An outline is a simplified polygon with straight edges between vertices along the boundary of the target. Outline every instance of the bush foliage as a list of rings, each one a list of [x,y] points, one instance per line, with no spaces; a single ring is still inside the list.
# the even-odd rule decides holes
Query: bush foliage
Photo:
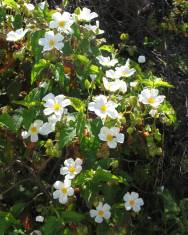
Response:
[[[62,9],[50,9],[46,2],[33,5],[22,1],[4,0],[0,2],[0,24],[1,28],[0,41],[1,45],[0,90],[0,135],[1,173],[0,234],[43,234],[47,235],[60,234],[115,234],[119,235],[128,234],[164,234],[179,235],[186,234],[188,227],[187,198],[177,200],[163,183],[164,165],[164,136],[163,127],[172,125],[177,121],[174,110],[167,98],[163,95],[167,89],[173,89],[172,85],[166,81],[164,77],[158,77],[147,64],[148,57],[141,56],[137,61],[121,56],[120,52],[126,48],[121,43],[119,50],[105,40],[98,19],[98,14],[86,8],[76,8],[69,11]],[[121,41],[125,42],[129,37],[125,32],[121,37]],[[134,51],[134,47],[128,47],[129,55]],[[63,7],[68,7],[65,0]],[[178,25],[177,30],[183,30]],[[161,26],[166,27],[167,22]]]

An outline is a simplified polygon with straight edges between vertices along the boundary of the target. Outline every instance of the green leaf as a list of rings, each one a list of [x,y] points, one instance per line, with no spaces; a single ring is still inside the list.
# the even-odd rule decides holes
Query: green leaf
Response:
[[[98,74],[100,72],[100,68],[99,67],[95,65],[91,65],[90,68],[90,72],[94,74]]]
[[[22,22],[23,20],[21,15],[20,14],[16,14],[18,15],[15,15],[13,23],[14,28],[17,29],[21,28],[22,26]]]
[[[40,74],[43,69],[49,66],[49,62],[44,59],[40,59],[38,63],[36,64],[34,64],[34,66],[31,72],[31,84],[32,84],[36,81]]]
[[[72,54],[73,52],[71,44],[69,42],[65,42],[64,45],[63,49],[62,49],[64,56],[68,56]]]
[[[115,50],[113,45],[102,45],[100,48],[100,50],[107,51],[111,53],[115,52],[113,51]]]
[[[18,10],[19,8],[18,4],[13,0],[3,0],[3,3],[7,6],[13,9]]]
[[[117,176],[113,174],[109,171],[105,170],[101,168],[100,168],[98,169],[97,169],[93,178],[93,182],[96,184],[100,183],[101,181],[105,181],[105,182],[109,181],[114,180],[120,183],[126,184],[126,182],[122,177],[118,176]]]
[[[71,105],[76,111],[80,112],[84,112],[85,110],[85,103],[79,99],[77,98],[70,97],[69,99],[71,100]]]
[[[62,128],[61,127],[60,135],[60,139],[59,144],[60,148],[62,148],[69,144],[75,137],[76,135],[76,131],[75,127],[71,126],[66,126]]]
[[[80,138],[78,139],[82,140],[84,134],[84,130],[86,125],[86,118],[84,114],[82,113],[78,113],[76,120],[76,135]]]
[[[55,77],[56,81],[57,81],[62,85],[64,85],[65,76],[64,73],[64,66],[62,64],[58,63],[57,65],[56,63],[55,70]]]
[[[82,64],[87,65],[91,62],[90,61],[85,55],[76,55],[77,60],[79,60]]]
[[[15,132],[16,130],[14,123],[14,120],[9,114],[5,113],[1,115],[0,116],[0,124],[4,125],[6,127],[12,131]]]
[[[61,221],[55,217],[51,216],[47,218],[45,223],[43,227],[43,233],[46,235],[52,235],[57,234],[55,235],[59,234],[58,232],[60,231],[62,227],[61,226]]]
[[[34,55],[36,62],[40,60],[39,59],[41,58],[42,49],[42,46],[39,45],[39,39],[43,37],[45,31],[43,30],[39,30],[41,31],[34,32],[31,36],[31,41],[32,51]]]
[[[62,218],[64,222],[72,222],[77,223],[81,222],[85,220],[85,215],[77,212],[75,211],[66,211],[61,213],[61,218]]]

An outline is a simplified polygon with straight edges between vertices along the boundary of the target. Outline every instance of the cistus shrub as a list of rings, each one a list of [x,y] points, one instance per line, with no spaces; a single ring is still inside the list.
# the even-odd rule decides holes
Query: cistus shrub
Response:
[[[1,175],[1,195],[0,230],[1,234],[42,234],[46,235],[61,234],[153,234],[163,231],[156,221],[164,220],[162,226],[165,231],[167,225],[176,222],[180,227],[181,216],[185,216],[182,205],[186,205],[186,201],[176,204],[168,191],[161,186],[158,176],[160,160],[164,157],[163,150],[164,137],[160,127],[173,124],[176,119],[174,111],[164,94],[165,89],[173,87],[169,83],[158,77],[146,69],[147,63],[147,57],[140,55],[137,62],[129,59],[120,57],[117,50],[111,45],[105,43],[103,36],[104,30],[100,28],[98,14],[85,7],[81,9],[77,7],[72,13],[61,9],[50,10],[46,1],[35,5],[23,1],[5,0],[0,2],[0,20],[1,32],[0,37],[2,58],[0,71],[1,97],[0,131]]]

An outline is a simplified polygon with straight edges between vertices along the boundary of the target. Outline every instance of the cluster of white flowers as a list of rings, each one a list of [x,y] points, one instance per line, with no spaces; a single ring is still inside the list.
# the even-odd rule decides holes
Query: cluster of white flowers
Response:
[[[31,139],[31,142],[37,142],[38,140],[38,134],[45,135],[47,135],[55,131],[55,127],[57,122],[60,121],[62,116],[65,111],[65,107],[66,107],[71,104],[71,101],[61,94],[62,95],[55,96],[54,94],[50,93],[49,94],[44,97],[43,96],[44,106],[45,108],[43,112],[48,118],[48,121],[44,123],[42,120],[35,120],[30,126],[28,131],[23,131],[22,133],[22,137],[25,139],[29,137],[30,135]]]
[[[127,192],[124,196],[123,199],[125,202],[125,209],[129,211],[129,210],[133,209],[132,210],[137,213],[141,210],[141,206],[145,205],[144,204],[144,202],[142,198],[139,198],[139,194],[135,192],[130,192],[132,193]],[[106,203],[104,204],[101,202],[99,202],[98,207],[97,205],[96,209],[92,209],[90,210],[90,214],[91,218],[95,218],[95,222],[98,223],[102,223],[104,219],[108,220],[111,216],[111,211],[110,213],[111,207],[110,205]]]
[[[80,173],[82,169],[82,165],[83,161],[79,158],[76,158],[76,160],[69,158],[64,161],[64,165],[60,170],[60,174],[65,176],[64,182],[58,181],[57,180],[54,184],[54,189],[55,187],[56,191],[54,191],[53,196],[54,199],[58,199],[60,204],[66,204],[68,200],[68,196],[69,197],[74,195],[74,190],[71,186],[71,180],[75,178],[75,176],[79,174]]]

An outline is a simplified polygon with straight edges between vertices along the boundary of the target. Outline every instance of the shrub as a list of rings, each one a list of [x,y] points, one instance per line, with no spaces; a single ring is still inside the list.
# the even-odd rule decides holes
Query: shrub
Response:
[[[164,219],[166,224],[177,215],[181,217],[179,208],[168,193],[157,187],[156,179],[157,169],[147,166],[163,157],[163,135],[159,129],[159,125],[172,125],[175,121],[174,111],[170,104],[161,93],[167,88],[172,88],[170,84],[146,69],[144,55],[138,59],[139,63],[119,56],[117,50],[111,45],[106,44],[102,37],[103,31],[99,27],[98,15],[86,8],[78,8],[72,13],[60,9],[50,10],[47,4],[39,4],[35,6],[21,1],[5,0],[1,2],[0,17],[2,50],[1,87],[0,144],[2,173],[0,177],[2,182],[2,198],[6,204],[2,204],[0,234],[40,234],[40,230],[44,234],[133,234],[143,234],[139,230],[145,231],[145,225],[151,220],[155,220],[160,214],[160,210],[154,213],[153,208],[159,207],[161,201],[164,201],[165,211]],[[159,227],[153,228],[151,223],[146,230],[151,233],[159,230]],[[165,203],[168,197],[173,205]],[[172,210],[172,217],[168,210]]]

